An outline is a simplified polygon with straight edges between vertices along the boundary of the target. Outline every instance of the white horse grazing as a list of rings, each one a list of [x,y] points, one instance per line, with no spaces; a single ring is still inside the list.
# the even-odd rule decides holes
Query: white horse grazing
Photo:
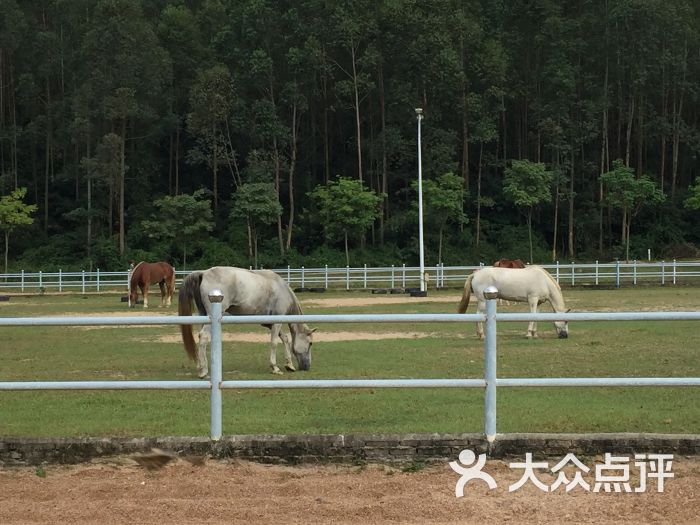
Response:
[[[208,296],[215,289],[219,289],[223,293],[222,312],[234,315],[297,315],[302,313],[298,299],[285,281],[277,274],[269,270],[252,271],[233,267],[214,267],[207,270],[193,272],[185,278],[180,289],[178,310],[179,316],[192,315],[192,301],[195,302],[200,315],[211,315],[211,304]],[[287,371],[296,371],[292,362],[291,351],[295,356],[300,370],[309,370],[311,363],[312,334],[315,330],[302,323],[290,323],[291,343],[281,329],[282,324],[264,324],[271,332],[271,343],[270,366],[273,374],[282,374],[276,363],[277,338],[281,339],[285,346],[286,367]],[[208,371],[206,348],[211,339],[211,326],[205,323],[199,333],[199,345],[196,349],[192,331],[192,324],[180,325],[184,346],[190,358],[197,361],[199,378],[207,377]]]
[[[538,305],[548,300],[556,313],[569,312],[566,308],[559,284],[545,269],[539,266],[529,266],[522,269],[515,269],[495,267],[487,267],[476,271],[469,276],[465,282],[463,295],[458,309],[458,313],[465,313],[468,307],[472,290],[477,299],[477,312],[485,312],[486,299],[483,292],[489,286],[495,286],[498,290],[498,298],[512,301],[529,303],[531,312],[536,314]],[[568,322],[558,321],[554,323],[559,337],[564,338],[568,337]],[[537,337],[536,322],[530,321],[528,328],[528,337]],[[484,336],[482,323],[478,322],[477,327],[477,334],[482,340]]]

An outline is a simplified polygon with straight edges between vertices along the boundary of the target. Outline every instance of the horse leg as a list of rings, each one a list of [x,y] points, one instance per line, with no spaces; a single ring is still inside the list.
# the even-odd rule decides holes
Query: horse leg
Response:
[[[273,374],[278,374],[280,375],[284,373],[279,369],[276,363],[276,352],[277,338],[280,336],[281,324],[275,324],[270,327],[271,339],[270,367]]]
[[[174,279],[168,279],[166,283],[166,300],[165,304],[167,308],[171,306],[172,298],[174,291]]]
[[[162,280],[159,284],[160,289],[161,293],[161,301],[160,306],[161,308],[165,306],[166,291],[165,286],[165,284]]]
[[[139,285],[143,298],[144,309],[148,308],[148,293],[149,285],[147,282],[143,282],[145,283]]]
[[[199,333],[199,342],[197,352],[197,360],[198,378],[206,378],[208,374],[207,347],[211,340],[211,329],[209,324],[203,326]]]
[[[476,323],[477,336],[482,340],[484,339],[484,334],[483,323],[480,321]],[[477,313],[485,313],[486,309],[486,305],[485,300],[479,299],[477,301]]]
[[[535,321],[531,321],[528,326],[528,330],[527,337],[530,338],[537,338],[537,326]],[[530,313],[537,313],[538,301],[538,297],[531,297],[527,300],[530,306]]]
[[[284,345],[285,354],[285,358],[286,362],[285,367],[286,370],[292,372],[297,371],[293,364],[291,353],[291,344],[289,339],[282,329],[280,328],[279,337],[282,341]]]

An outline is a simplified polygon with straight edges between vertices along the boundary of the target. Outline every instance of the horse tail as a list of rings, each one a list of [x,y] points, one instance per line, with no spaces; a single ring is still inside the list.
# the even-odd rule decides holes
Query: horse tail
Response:
[[[192,315],[192,302],[194,301],[201,315],[205,314],[200,292],[200,288],[203,272],[198,271],[190,274],[184,279],[179,292],[178,301],[178,314],[181,316],[188,316]],[[191,324],[181,324],[180,328],[185,349],[190,359],[196,360],[196,347]]]
[[[474,276],[474,272],[467,277],[464,287],[463,295],[458,308],[458,313],[466,313],[470,300],[471,288],[472,280]]]

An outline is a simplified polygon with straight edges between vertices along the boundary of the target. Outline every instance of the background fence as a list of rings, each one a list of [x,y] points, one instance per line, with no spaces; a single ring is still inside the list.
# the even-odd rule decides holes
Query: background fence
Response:
[[[700,284],[700,262],[678,261],[674,260],[653,262],[571,263],[542,264],[562,286],[611,286],[615,287],[646,284],[666,285],[671,284]],[[304,289],[402,289],[420,286],[419,267],[400,265],[385,267],[364,267],[273,268],[293,287]],[[124,291],[128,289],[128,270],[107,272],[98,270],[94,271],[56,272],[24,272],[0,274],[0,291],[35,293],[72,291],[81,293],[108,291]],[[461,287],[467,275],[485,265],[467,266],[448,266],[439,265],[425,268],[429,275],[428,288]],[[176,270],[178,284],[191,270]]]
[[[484,388],[485,436],[492,443],[497,437],[496,414],[497,387],[638,386],[700,386],[700,377],[661,377],[651,378],[629,377],[563,378],[497,378],[497,321],[649,321],[700,320],[700,312],[636,312],[551,314],[513,313],[497,314],[495,298],[487,300],[486,314],[414,314],[326,315],[240,316],[222,316],[220,300],[222,296],[215,293],[210,295],[214,308],[211,316],[75,317],[0,318],[0,326],[162,325],[207,323],[212,325],[210,380],[164,381],[72,381],[0,382],[0,391],[19,390],[107,390],[140,389],[206,389],[211,391],[210,436],[215,441],[222,437],[222,389],[366,388]],[[370,379],[302,380],[223,380],[221,352],[222,348],[222,324],[259,324],[303,322],[312,323],[368,323],[473,322],[485,321],[484,362],[484,377],[459,379]]]

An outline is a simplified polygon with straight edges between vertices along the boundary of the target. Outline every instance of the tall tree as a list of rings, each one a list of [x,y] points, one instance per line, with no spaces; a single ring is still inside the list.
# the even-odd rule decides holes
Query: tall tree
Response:
[[[553,176],[552,171],[547,171],[543,163],[533,163],[527,160],[512,161],[512,165],[506,168],[503,186],[504,196],[519,208],[524,208],[527,219],[529,243],[530,262],[533,262],[532,228],[532,217],[534,206],[544,202],[550,202],[552,197],[550,187]]]
[[[0,228],[4,233],[5,244],[4,249],[4,273],[7,273],[8,269],[9,240],[12,232],[19,227],[32,224],[34,220],[31,216],[36,210],[37,206],[33,204],[25,204],[23,201],[27,192],[27,188],[19,188],[14,190],[8,195],[0,196]]]

